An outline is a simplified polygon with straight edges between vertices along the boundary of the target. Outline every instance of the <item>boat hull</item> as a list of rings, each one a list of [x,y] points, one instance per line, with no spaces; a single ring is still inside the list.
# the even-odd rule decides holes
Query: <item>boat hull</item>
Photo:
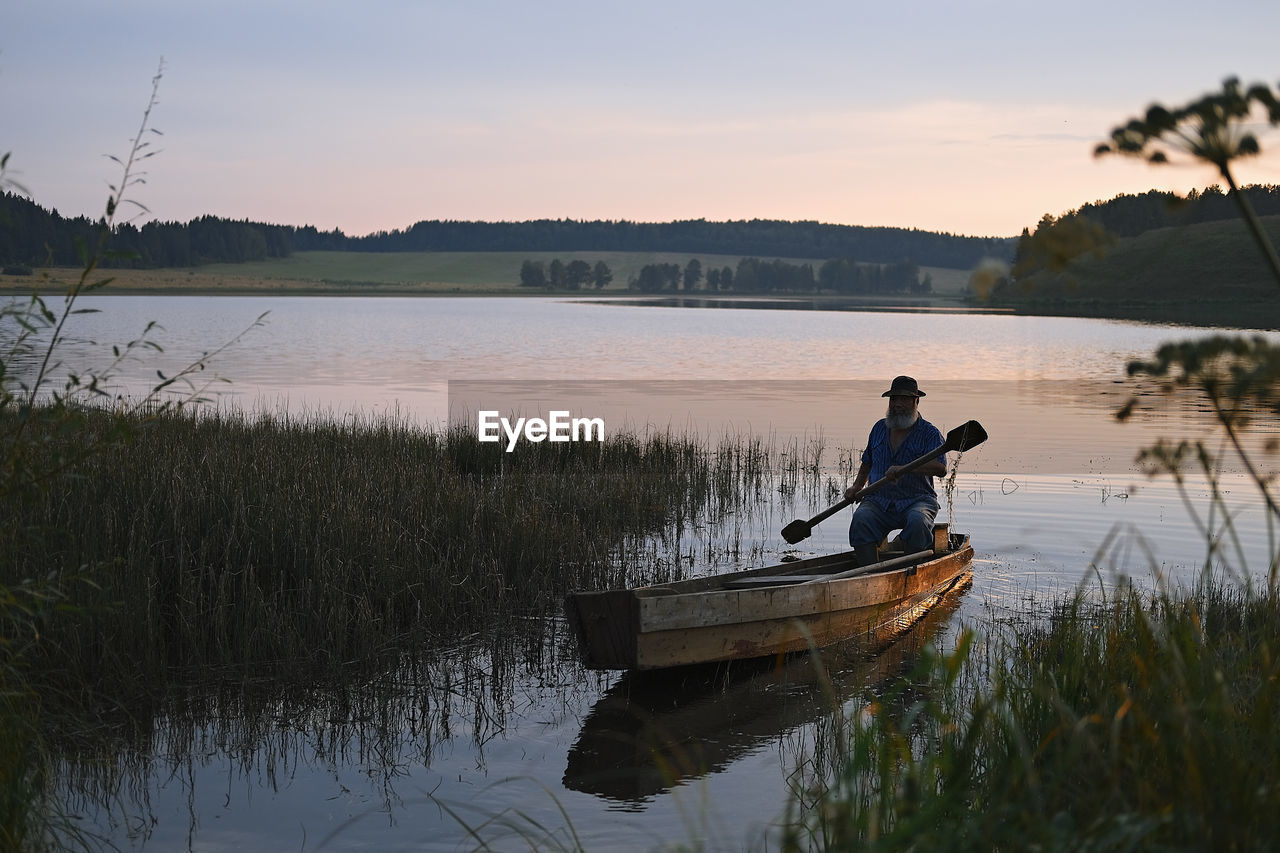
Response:
[[[973,552],[966,535],[950,534],[945,552],[847,578],[824,578],[856,567],[850,552],[731,574],[635,589],[577,593],[566,597],[566,613],[575,631],[581,656],[590,669],[646,670],[782,654],[859,639],[879,644],[887,642],[911,626],[970,571]]]

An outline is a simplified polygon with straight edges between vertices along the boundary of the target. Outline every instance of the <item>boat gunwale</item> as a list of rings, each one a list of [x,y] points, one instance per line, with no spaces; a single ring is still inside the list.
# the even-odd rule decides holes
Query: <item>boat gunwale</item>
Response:
[[[655,597],[669,598],[723,592],[747,592],[785,588],[793,582],[755,588],[728,589],[726,584],[753,577],[775,575],[782,577],[805,574],[807,570],[817,565],[830,563],[836,566],[856,563],[852,550],[826,555],[821,555],[788,563],[779,563],[740,571],[632,588],[626,591],[639,600]],[[944,552],[912,564],[883,571],[871,571],[847,578],[814,579],[804,585],[824,586],[837,581],[864,581],[871,578],[884,577],[900,571],[915,571],[922,567],[954,556],[971,547],[969,533],[952,534],[954,545]],[[890,553],[883,562],[903,556],[902,554]],[[834,568],[825,574],[837,575],[840,569]]]
[[[717,586],[709,589],[653,595],[633,595],[637,619],[634,629],[637,636],[673,630],[692,630],[806,617],[811,615],[890,605],[920,593],[924,589],[908,590],[912,576],[933,571],[945,573],[930,588],[959,573],[972,560],[972,549],[966,538],[962,546],[934,558],[879,572],[874,571],[850,577],[793,584],[783,584],[734,589]],[[867,596],[854,606],[846,606],[860,592]],[[955,571],[947,571],[944,566],[955,562]],[[731,575],[717,576],[726,579]]]

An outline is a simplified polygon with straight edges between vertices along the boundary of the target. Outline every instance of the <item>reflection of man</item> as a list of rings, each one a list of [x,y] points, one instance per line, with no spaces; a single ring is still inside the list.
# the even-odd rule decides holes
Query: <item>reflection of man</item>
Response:
[[[894,529],[902,529],[901,537],[909,553],[932,548],[932,528],[939,506],[932,478],[946,476],[946,458],[941,456],[904,475],[900,473],[901,466],[939,447],[944,441],[938,429],[918,415],[918,403],[924,392],[919,390],[916,380],[908,376],[897,376],[883,396],[889,398],[887,414],[872,427],[854,483],[844,493],[850,499],[870,481],[889,480],[886,484],[865,497],[856,508],[849,528],[849,540],[860,566],[876,562],[876,546]]]

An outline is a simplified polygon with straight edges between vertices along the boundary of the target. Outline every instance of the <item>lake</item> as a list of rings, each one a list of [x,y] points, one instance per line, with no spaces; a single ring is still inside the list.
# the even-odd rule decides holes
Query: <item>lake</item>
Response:
[[[961,625],[978,625],[990,615],[1025,613],[1082,583],[1107,585],[1118,573],[1190,581],[1205,562],[1205,545],[1179,494],[1166,480],[1147,480],[1133,461],[1138,448],[1158,438],[1206,434],[1196,400],[1164,401],[1127,381],[1124,366],[1169,340],[1213,334],[1216,330],[1099,320],[979,314],[688,308],[524,298],[116,297],[85,299],[102,313],[79,316],[63,370],[102,363],[154,320],[161,352],[123,363],[112,388],[131,395],[245,332],[198,376],[229,378],[206,388],[219,405],[307,416],[409,419],[427,426],[471,422],[482,409],[527,416],[561,409],[601,418],[610,430],[693,431],[707,437],[759,435],[795,453],[821,444],[823,468],[812,490],[780,491],[756,510],[720,524],[699,524],[654,547],[654,559],[678,560],[689,575],[775,561],[785,553],[820,554],[845,548],[848,512],[829,520],[793,549],[777,533],[791,518],[808,517],[835,501],[895,374],[913,374],[926,392],[920,412],[944,431],[969,419],[981,420],[991,438],[960,461],[954,489],[939,518],[974,536],[974,583],[884,656],[840,662],[831,694],[817,689],[807,664],[722,678],[716,684],[670,683],[583,671],[555,620],[546,626],[547,648],[516,664],[460,643],[432,684],[256,710],[254,715],[155,720],[147,754],[121,757],[135,811],[108,814],[86,799],[78,812],[123,849],[451,850],[485,841],[502,850],[539,838],[539,847],[635,849],[696,842],[706,849],[764,849],[788,799],[788,774],[812,752],[831,703],[854,709],[861,695],[909,665],[921,639],[948,640]],[[1239,470],[1223,471],[1240,535],[1232,566],[1262,566],[1275,549]],[[1137,389],[1152,405],[1126,424],[1112,414]],[[1263,442],[1275,428],[1262,422],[1250,439]],[[1205,494],[1192,480],[1192,505]]]

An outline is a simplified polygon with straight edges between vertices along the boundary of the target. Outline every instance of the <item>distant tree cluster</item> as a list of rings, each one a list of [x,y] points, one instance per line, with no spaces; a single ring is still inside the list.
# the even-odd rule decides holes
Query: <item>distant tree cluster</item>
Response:
[[[772,292],[776,291],[813,292],[817,289],[812,264],[792,264],[780,260],[764,261],[753,257],[740,260],[734,278],[734,290],[741,292]]]
[[[628,284],[630,289],[645,293],[694,291],[705,278],[704,292],[768,293],[774,292],[813,293],[824,291],[848,295],[909,293],[926,294],[932,291],[932,277],[919,278],[919,265],[909,260],[883,265],[857,263],[849,259],[831,259],[825,262],[816,276],[812,265],[748,257],[740,260],[736,267],[711,267],[704,272],[700,261],[694,258],[683,269],[676,263],[646,264]]]
[[[692,259],[683,268],[677,263],[652,264],[643,266],[638,275],[628,283],[629,289],[647,293],[653,293],[665,291],[694,291],[704,277],[702,265],[698,259]],[[708,289],[716,289],[720,278],[719,269],[707,272]],[[716,285],[711,284],[711,274],[714,273]]]
[[[712,291],[729,291],[733,289],[734,285],[734,273],[732,268],[726,266],[721,268],[711,267],[707,269],[705,276],[707,290]]]
[[[885,265],[874,265],[860,264],[849,258],[827,260],[820,268],[818,274],[818,287],[822,290],[849,295],[907,293],[919,295],[932,293],[932,277],[927,274],[921,279],[918,265],[911,259]]]
[[[588,286],[594,286],[597,290],[606,287],[614,278],[609,266],[604,261],[598,261],[593,265],[586,261],[579,259],[570,260],[567,264],[559,259],[554,259],[548,264],[527,259],[522,262],[520,273],[520,286],[552,289],[579,290]]]

